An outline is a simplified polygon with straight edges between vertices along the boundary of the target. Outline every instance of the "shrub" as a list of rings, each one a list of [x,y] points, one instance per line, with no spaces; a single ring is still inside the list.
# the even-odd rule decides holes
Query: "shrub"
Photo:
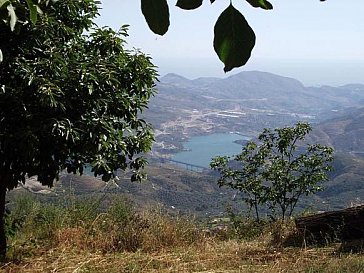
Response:
[[[85,250],[106,252],[125,251],[133,252],[138,250],[155,251],[164,248],[186,247],[201,242],[203,237],[193,218],[180,216],[176,217],[165,215],[159,210],[150,210],[144,213],[139,213],[128,199],[115,196],[108,196],[112,199],[97,197],[67,199],[73,202],[63,202],[59,200],[55,203],[41,202],[27,195],[17,198],[13,209],[7,218],[7,224],[12,250],[9,254],[15,259],[32,253],[40,247]]]

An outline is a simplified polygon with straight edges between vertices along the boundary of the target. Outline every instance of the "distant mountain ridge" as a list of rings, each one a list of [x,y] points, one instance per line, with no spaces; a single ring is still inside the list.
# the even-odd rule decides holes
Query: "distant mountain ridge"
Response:
[[[242,106],[263,108],[268,109],[281,109],[289,111],[299,111],[303,113],[320,113],[334,109],[334,108],[359,107],[364,100],[364,85],[358,84],[352,84],[339,87],[321,86],[323,87],[306,87],[299,81],[295,79],[281,76],[266,72],[252,71],[243,72],[224,78],[199,78],[191,80],[176,74],[168,74],[160,78],[160,82],[157,85],[160,97],[171,95],[177,95],[176,99],[183,98],[182,101],[198,99],[204,101],[208,104],[214,105],[214,100],[229,100],[233,99]],[[258,103],[244,102],[241,100],[261,100],[266,99]],[[182,105],[188,108],[187,104]]]

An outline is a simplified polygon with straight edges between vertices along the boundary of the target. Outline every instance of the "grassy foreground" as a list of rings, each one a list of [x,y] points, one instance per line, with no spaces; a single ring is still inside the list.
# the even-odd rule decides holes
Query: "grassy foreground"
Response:
[[[8,259],[0,267],[1,272],[274,272],[364,272],[364,254],[339,253],[337,244],[324,247],[307,247],[300,243],[296,246],[282,246],[282,242],[289,236],[298,239],[292,223],[276,224],[266,224],[258,227],[248,222],[244,223],[238,228],[208,229],[206,224],[197,223],[192,217],[182,216],[169,216],[159,209],[137,212],[130,203],[119,197],[104,199],[66,199],[55,204],[40,202],[28,196],[18,197],[7,219],[7,227],[9,242]]]

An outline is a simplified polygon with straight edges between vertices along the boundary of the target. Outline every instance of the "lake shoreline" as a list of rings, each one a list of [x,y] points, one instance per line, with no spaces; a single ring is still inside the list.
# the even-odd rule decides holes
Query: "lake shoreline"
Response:
[[[247,141],[251,139],[251,137],[235,132],[231,132],[229,133],[216,133],[207,135],[199,136],[195,136],[188,139],[188,141],[183,144],[183,151],[176,153],[171,156],[171,159],[182,162],[186,163],[200,166],[205,167],[209,167],[209,164],[212,158],[216,156],[231,156],[240,153],[242,145]]]

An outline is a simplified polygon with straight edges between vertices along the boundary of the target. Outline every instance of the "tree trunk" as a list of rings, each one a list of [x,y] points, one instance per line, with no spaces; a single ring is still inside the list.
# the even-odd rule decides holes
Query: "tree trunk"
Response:
[[[337,239],[344,241],[356,240],[359,239],[364,238],[364,205],[359,206],[337,211],[327,212],[310,216],[296,218],[296,226],[304,235],[306,239],[313,240],[316,242],[323,242],[323,243]]]
[[[4,187],[0,187],[0,260],[4,260],[6,256],[7,246],[6,236],[5,231],[5,218],[4,220],[5,212],[5,206],[6,188]]]

